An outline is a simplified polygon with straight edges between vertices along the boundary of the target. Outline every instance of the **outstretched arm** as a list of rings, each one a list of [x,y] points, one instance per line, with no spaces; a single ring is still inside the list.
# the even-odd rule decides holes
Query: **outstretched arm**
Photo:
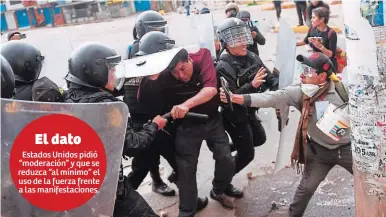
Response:
[[[300,102],[302,97],[302,93],[299,86],[290,86],[286,88],[276,91],[272,91],[261,93],[245,94],[241,95],[235,94],[231,94],[231,101],[234,103],[250,107],[265,108],[282,108],[288,106],[293,106],[299,109]],[[222,89],[220,95],[222,101],[226,103],[226,98],[225,94]]]

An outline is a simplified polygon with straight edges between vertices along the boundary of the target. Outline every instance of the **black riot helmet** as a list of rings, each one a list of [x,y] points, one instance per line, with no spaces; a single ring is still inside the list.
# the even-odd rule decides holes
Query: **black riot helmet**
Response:
[[[249,12],[244,10],[245,11],[239,11],[236,16],[236,18],[237,18],[245,22],[248,22],[250,20],[251,16]]]
[[[66,81],[74,83],[83,86],[94,88],[104,88],[108,82],[109,78],[109,70],[117,65],[121,61],[121,57],[112,49],[101,44],[92,42],[88,42],[83,44],[73,51],[68,61],[69,67],[68,66],[69,71],[65,78]]]
[[[38,79],[41,71],[44,59],[44,56],[42,56],[40,50],[35,46],[26,42],[18,40],[12,40],[14,41],[9,41],[5,43],[1,46],[1,53],[8,61],[11,66],[14,73],[15,79],[16,82],[25,83],[29,83],[34,81]]]
[[[7,60],[1,55],[0,54],[1,64],[1,98],[11,98],[14,96],[15,86],[15,81],[14,74],[12,68]]]
[[[139,44],[139,52],[136,53],[136,56],[142,56],[155,53],[173,48],[175,45],[175,41],[171,39],[170,39],[168,35],[162,32],[161,32],[153,31],[155,32],[150,32],[146,34],[140,39]]]
[[[222,22],[218,27],[217,32],[218,35],[223,48],[230,47],[236,47],[242,45],[246,45],[253,44],[253,40],[250,29],[247,24],[242,21],[242,20],[235,18],[228,18]]]
[[[155,11],[150,10],[142,13],[137,17],[135,25],[136,31],[139,38],[141,38],[147,33],[153,31],[158,31],[162,32],[167,33],[167,22],[164,18],[160,13]]]

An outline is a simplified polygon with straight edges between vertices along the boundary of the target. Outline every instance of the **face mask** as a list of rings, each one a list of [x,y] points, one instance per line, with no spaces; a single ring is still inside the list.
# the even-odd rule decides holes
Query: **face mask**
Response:
[[[303,93],[309,97],[313,97],[318,91],[321,88],[317,85],[313,84],[301,84],[301,89]]]

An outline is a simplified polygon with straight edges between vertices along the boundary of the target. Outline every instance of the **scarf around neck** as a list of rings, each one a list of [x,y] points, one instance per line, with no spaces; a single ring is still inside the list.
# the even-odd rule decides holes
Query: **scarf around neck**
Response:
[[[326,82],[313,97],[309,97],[302,93],[302,100],[301,115],[297,130],[294,144],[291,156],[291,162],[292,166],[296,168],[298,174],[302,172],[306,165],[307,141],[307,133],[308,121],[312,114],[315,108],[315,101],[326,94],[330,86],[330,82]]]

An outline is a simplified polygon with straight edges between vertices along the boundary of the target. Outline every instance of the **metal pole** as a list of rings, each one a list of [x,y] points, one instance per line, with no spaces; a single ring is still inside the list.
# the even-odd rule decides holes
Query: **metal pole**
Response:
[[[356,217],[386,217],[386,31],[384,11],[385,9],[385,1],[343,0],[342,10],[344,17],[347,55],[348,59],[348,65],[346,69],[348,73],[348,81],[350,102],[351,128],[351,143],[353,158],[354,184],[356,209]]]

